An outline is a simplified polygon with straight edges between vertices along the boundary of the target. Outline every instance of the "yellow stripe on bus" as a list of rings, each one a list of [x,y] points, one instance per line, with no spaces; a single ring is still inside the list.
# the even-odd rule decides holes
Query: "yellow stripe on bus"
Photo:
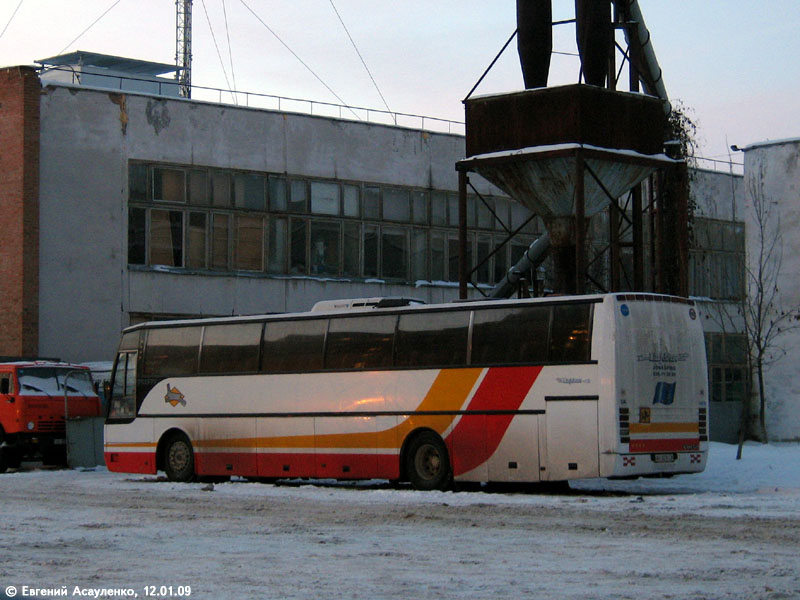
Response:
[[[629,428],[631,434],[638,433],[699,433],[699,425],[696,423],[652,423],[648,424],[640,423],[630,423]]]

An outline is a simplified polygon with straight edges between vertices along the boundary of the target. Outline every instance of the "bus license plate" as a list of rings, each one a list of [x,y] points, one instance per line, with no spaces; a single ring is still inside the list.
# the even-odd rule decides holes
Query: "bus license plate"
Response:
[[[676,458],[677,458],[675,454],[671,453],[662,453],[660,454],[655,454],[652,456],[653,462],[658,463],[670,463],[675,462]]]
[[[64,439],[55,439],[53,442],[54,445],[64,445],[66,444],[66,440]]]

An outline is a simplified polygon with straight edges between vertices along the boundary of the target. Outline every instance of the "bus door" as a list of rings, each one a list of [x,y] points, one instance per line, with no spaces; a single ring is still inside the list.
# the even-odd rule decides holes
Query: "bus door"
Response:
[[[587,477],[599,477],[598,417],[598,400],[587,397],[547,396],[546,401],[545,430],[546,468],[542,473],[542,480],[559,481]]]

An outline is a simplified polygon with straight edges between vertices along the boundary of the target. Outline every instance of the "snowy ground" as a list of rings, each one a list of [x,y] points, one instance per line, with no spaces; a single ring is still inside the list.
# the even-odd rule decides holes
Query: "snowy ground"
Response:
[[[736,462],[734,446],[712,444],[710,465],[704,474],[634,482],[587,481],[572,483],[572,492],[419,492],[378,483],[364,484],[269,485],[238,482],[214,485],[169,483],[152,477],[113,474],[101,469],[91,472],[30,470],[0,475],[0,592],[27,598],[35,587],[43,598],[63,588],[69,598],[125,589],[141,598],[185,595],[189,585],[192,598],[236,599],[281,598],[600,598],[751,599],[800,598],[800,445],[746,445],[743,460]]]

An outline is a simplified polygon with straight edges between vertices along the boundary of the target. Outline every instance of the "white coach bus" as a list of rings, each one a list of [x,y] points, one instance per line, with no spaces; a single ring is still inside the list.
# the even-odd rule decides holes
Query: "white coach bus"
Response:
[[[708,393],[703,331],[693,301],[661,294],[621,294],[427,305],[400,299],[323,302],[307,313],[143,323],[124,330],[116,359],[105,431],[105,460],[110,471],[153,474],[162,469],[172,481],[188,481],[200,477],[384,479],[409,481],[418,489],[444,489],[454,481],[507,482],[563,481],[578,478],[656,476],[703,471],[708,451]]]

